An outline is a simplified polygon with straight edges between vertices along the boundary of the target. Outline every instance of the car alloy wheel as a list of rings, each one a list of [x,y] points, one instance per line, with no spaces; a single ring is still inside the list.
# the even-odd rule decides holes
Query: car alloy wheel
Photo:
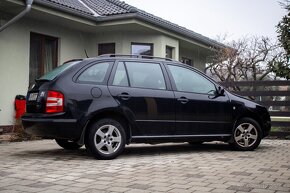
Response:
[[[237,144],[241,146],[242,147],[251,147],[257,140],[258,136],[258,132],[256,128],[252,124],[248,123],[242,123],[244,124],[240,124],[236,129],[234,134],[234,138]]]
[[[126,139],[126,134],[124,130],[123,126],[119,121],[112,119],[107,118],[95,122],[95,123],[90,126],[85,142],[86,148],[97,158],[106,160],[115,158],[122,153],[125,147]]]
[[[258,147],[261,141],[262,135],[261,129],[259,124],[254,119],[250,118],[241,118],[236,124],[235,128],[233,132],[233,137],[231,142],[230,143],[234,149],[242,151],[248,151],[253,150]]]
[[[95,138],[94,136],[95,141],[95,145],[98,151],[104,154],[109,155],[117,151],[120,147],[122,138],[121,135],[120,131],[113,125],[105,125],[101,127],[100,127],[95,134]]]

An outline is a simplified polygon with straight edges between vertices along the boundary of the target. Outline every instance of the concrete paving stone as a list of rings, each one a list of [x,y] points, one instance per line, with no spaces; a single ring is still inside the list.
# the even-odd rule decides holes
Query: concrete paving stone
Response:
[[[185,189],[178,188],[180,189],[177,188],[175,188],[167,192],[170,193],[191,193],[192,191]]]
[[[23,192],[15,190],[0,190],[0,193],[23,193]]]
[[[90,184],[101,185],[103,186],[111,184],[116,181],[105,181],[97,180],[92,183],[88,183]]]
[[[9,176],[13,174],[13,173],[10,172],[0,171],[0,176],[3,177]]]
[[[206,175],[192,174],[188,174],[184,175],[185,177],[190,178],[201,178],[205,176]]]
[[[278,186],[269,186],[268,189],[272,190],[281,191],[290,192],[290,188],[286,187]]]
[[[185,143],[170,143],[153,146],[144,144],[134,144],[126,147],[124,154],[114,160],[103,161],[94,159],[82,148],[76,151],[66,151],[57,146],[53,140],[43,140],[38,141],[4,144],[0,144],[0,192],[69,192],[82,192],[87,193],[92,192],[127,192],[131,193],[154,192],[218,192],[224,193],[233,192],[266,192],[290,192],[290,165],[289,161],[290,153],[290,141],[280,140],[263,140],[259,148],[252,152],[242,152],[230,151],[229,147],[222,143],[214,142],[195,147],[189,146]]]
[[[187,189],[191,188],[193,186],[186,184],[173,184],[168,187],[174,188]]]
[[[68,186],[54,184],[53,186],[49,187],[48,191],[49,190],[55,191],[53,190],[61,191],[67,188]]]
[[[265,168],[261,168],[257,171],[270,172],[278,172],[278,170],[277,169]]]
[[[147,190],[135,189],[131,189],[125,192],[128,193],[148,193],[148,191]]]
[[[220,183],[212,183],[206,186],[208,187],[221,189],[225,189],[229,187],[231,185],[227,185]]]
[[[192,191],[205,192],[209,192],[215,188],[208,187],[196,186],[190,188],[187,190]]]
[[[40,188],[31,187],[22,185],[12,185],[10,186],[4,187],[6,188],[4,189],[13,190],[24,192],[39,192],[43,190]]]
[[[241,176],[249,176],[253,173],[243,172],[233,172],[229,174],[232,174],[230,175]]]
[[[68,187],[64,189],[63,190],[63,191],[68,192],[74,193],[78,193],[89,189],[90,188],[86,188],[80,187],[82,188],[78,187]]]
[[[289,170],[290,170],[290,165],[281,165],[280,167],[284,169],[285,168]]]
[[[68,180],[67,180],[60,180],[52,182],[55,184],[62,185],[67,185],[67,186],[72,184],[76,182]]]
[[[235,191],[222,188],[216,188],[214,189],[210,192],[217,193],[231,193],[235,192]]]
[[[103,190],[89,189],[87,190],[85,190],[80,193],[111,193],[111,192]]]
[[[209,183],[203,182],[191,182],[186,185],[188,185],[192,187],[197,186],[205,186],[209,185]]]
[[[146,185],[157,186],[162,186],[166,187],[171,185],[173,183],[167,182],[153,182]]]
[[[150,187],[150,188],[146,190],[153,191],[166,192],[170,191],[172,188],[168,187],[158,186],[152,186],[154,187]]]
[[[242,187],[246,185],[245,183],[233,181],[234,182],[229,181],[223,184],[226,184],[224,185],[234,186],[238,186]]]
[[[127,186],[132,189],[138,189],[145,190],[152,187],[151,185],[139,184],[135,184]]]
[[[274,190],[262,189],[257,189],[255,188],[251,190],[251,193],[275,193],[275,191]]]
[[[73,181],[76,181],[74,182],[85,183],[91,183],[95,181],[94,179],[83,178],[79,178]],[[107,179],[108,181],[112,179]],[[67,179],[66,181],[68,181]]]
[[[283,184],[282,187],[290,188],[290,182]]]
[[[226,189],[231,190],[238,191],[249,192],[254,189],[249,187],[243,186],[235,186],[233,185],[229,187]]]
[[[39,192],[40,193],[62,193],[65,191],[53,190],[46,190]]]
[[[118,187],[108,187],[110,188],[105,188],[105,190],[112,192],[125,192],[130,190],[130,188]]]

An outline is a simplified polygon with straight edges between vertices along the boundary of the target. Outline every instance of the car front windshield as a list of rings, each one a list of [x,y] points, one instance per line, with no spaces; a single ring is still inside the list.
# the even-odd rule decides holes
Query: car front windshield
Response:
[[[73,61],[65,63],[59,66],[51,71],[47,73],[41,77],[37,79],[38,81],[45,80],[49,80],[49,81],[54,79],[60,74],[71,67],[80,62],[79,60],[77,61]]]

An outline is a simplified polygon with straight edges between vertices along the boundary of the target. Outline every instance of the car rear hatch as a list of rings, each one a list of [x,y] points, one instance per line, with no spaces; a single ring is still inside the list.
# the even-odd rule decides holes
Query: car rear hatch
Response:
[[[64,102],[63,99],[63,95],[61,99],[56,98],[63,93],[48,90],[49,89],[51,84],[55,81],[57,77],[68,69],[81,61],[82,60],[74,60],[65,63],[62,65],[49,72],[43,76],[35,80],[35,84],[30,88],[27,94],[26,105],[26,112],[29,113],[49,113],[49,111],[47,111],[47,106],[51,107],[51,108],[62,105],[62,107]]]

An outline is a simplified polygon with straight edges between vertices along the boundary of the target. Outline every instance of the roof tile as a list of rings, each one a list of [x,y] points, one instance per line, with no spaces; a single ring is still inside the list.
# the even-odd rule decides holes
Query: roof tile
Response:
[[[93,13],[86,7],[77,0],[37,0],[39,1],[51,3],[56,4],[63,8],[67,8],[72,9],[78,12],[80,12],[87,15],[93,15]]]
[[[83,2],[87,4],[90,7],[97,13],[100,15],[104,16],[120,14],[129,13],[131,12],[130,8],[131,6],[117,0],[83,0]]]

